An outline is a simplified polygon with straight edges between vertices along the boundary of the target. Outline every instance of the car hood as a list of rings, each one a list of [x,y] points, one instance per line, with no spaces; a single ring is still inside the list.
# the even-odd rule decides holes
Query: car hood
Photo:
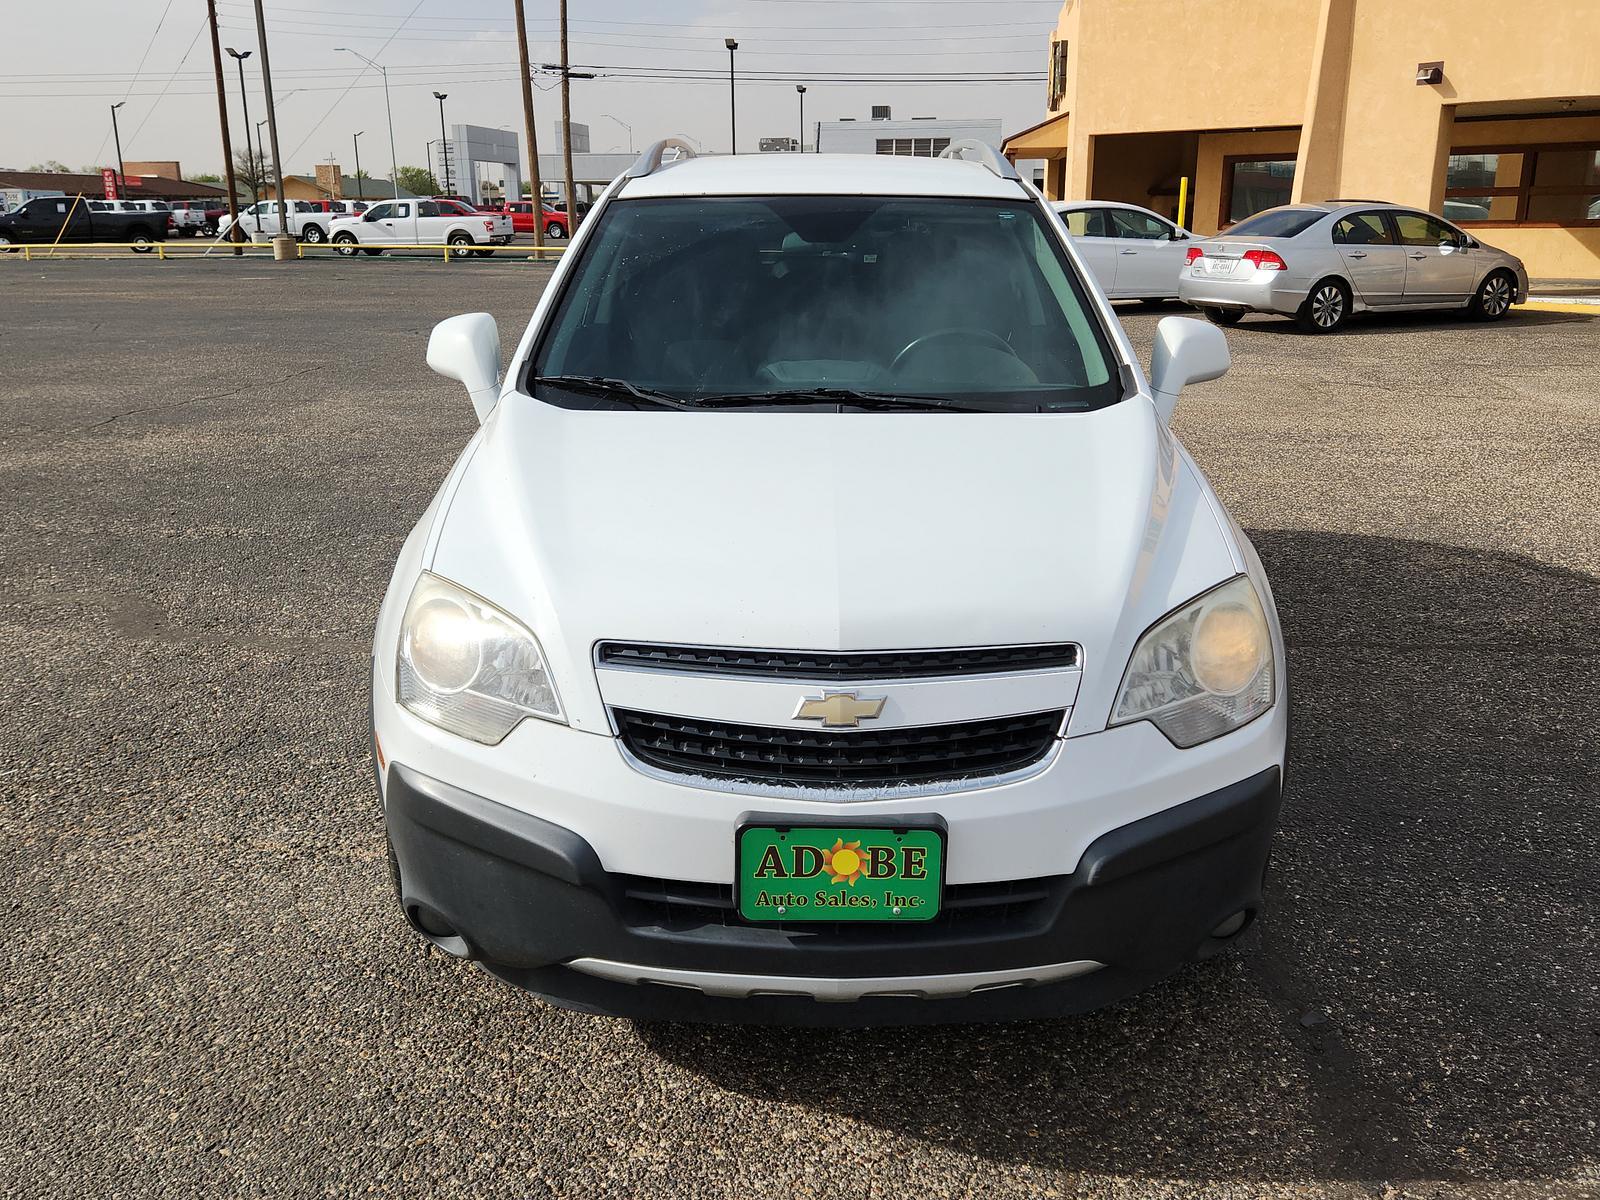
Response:
[[[493,412],[442,511],[430,567],[523,619],[541,638],[576,725],[603,724],[591,663],[595,641],[614,639],[764,648],[833,649],[929,648],[1071,641],[1084,647],[1085,674],[1078,705],[1107,709],[1137,635],[1170,608],[1237,572],[1239,560],[1202,484],[1145,398],[1083,414],[836,413],[575,411],[511,394]]]

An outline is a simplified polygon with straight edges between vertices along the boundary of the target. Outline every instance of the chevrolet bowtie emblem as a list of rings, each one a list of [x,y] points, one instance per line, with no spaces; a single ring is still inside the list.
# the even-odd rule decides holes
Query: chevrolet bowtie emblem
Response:
[[[862,719],[874,719],[880,715],[886,702],[885,697],[862,699],[852,692],[828,693],[818,698],[802,698],[792,718],[798,720],[818,720],[826,727],[856,727]]]

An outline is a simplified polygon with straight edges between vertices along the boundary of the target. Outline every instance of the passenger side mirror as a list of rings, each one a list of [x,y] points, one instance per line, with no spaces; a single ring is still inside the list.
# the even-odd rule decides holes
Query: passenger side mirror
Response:
[[[1216,379],[1226,372],[1231,361],[1226,339],[1220,329],[1206,322],[1192,318],[1169,316],[1159,321],[1151,363],[1150,377],[1155,405],[1162,422],[1170,422],[1179,392],[1187,385]]]
[[[452,317],[437,324],[431,333],[426,356],[429,367],[438,374],[462,383],[467,389],[478,419],[483,422],[497,404],[500,379],[500,343],[496,321],[488,313],[472,313]]]

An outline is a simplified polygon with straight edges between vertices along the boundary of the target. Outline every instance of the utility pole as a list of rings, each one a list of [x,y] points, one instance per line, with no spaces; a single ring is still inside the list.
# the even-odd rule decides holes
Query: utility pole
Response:
[[[736,124],[736,103],[734,53],[740,44],[734,39],[730,37],[724,39],[729,53],[730,113],[730,153],[737,155]]]
[[[123,156],[120,144],[120,135],[118,127],[117,110],[127,102],[123,101],[111,105],[110,109],[118,162],[118,184],[119,198],[126,198],[127,188],[125,170],[123,164]]]
[[[251,124],[248,112],[248,99],[244,71],[244,60],[252,55],[251,51],[240,51],[228,46],[227,54],[235,59],[238,65],[247,147],[247,162],[250,166],[253,206],[260,201],[260,182],[262,172],[251,139]],[[255,212],[256,234],[261,232],[259,208]]]
[[[364,187],[362,179],[359,155],[359,138],[365,131],[357,131],[353,136],[353,144],[355,164],[355,173],[353,177],[356,184],[358,199],[364,199]]]
[[[243,232],[239,228],[235,177],[225,93],[225,87],[215,0],[207,0],[220,126],[225,171],[224,171],[230,222],[229,239],[234,245],[233,252],[235,256],[243,255],[238,243]]]
[[[524,9],[524,0],[513,0],[515,11],[520,64],[523,113],[528,146],[531,192],[535,217],[534,228],[535,247],[543,247],[544,241],[544,228],[541,179],[536,128],[536,122],[531,83],[531,75]],[[572,223],[569,215],[568,225]]]
[[[448,94],[434,91],[433,95],[439,102],[441,134],[441,154],[445,178],[444,193],[453,194],[451,183],[450,156],[450,145],[446,133],[444,106],[444,101],[448,98]]]
[[[567,0],[560,0],[559,12],[561,87],[564,169],[566,193],[567,233],[569,238],[575,233],[578,221],[572,160],[570,108],[570,72],[568,30],[568,9]]]
[[[274,239],[274,259],[285,260],[291,257],[286,244],[292,244],[294,239],[290,232],[281,165],[280,145],[277,131],[274,95],[270,71],[270,63],[262,0],[255,0],[255,12],[267,111],[268,131],[271,140],[278,220],[278,231]]]
[[[804,114],[804,99],[807,89],[805,85],[796,85],[796,90],[799,97],[799,132],[800,136],[797,148],[802,154],[804,150],[804,131],[805,127]]]

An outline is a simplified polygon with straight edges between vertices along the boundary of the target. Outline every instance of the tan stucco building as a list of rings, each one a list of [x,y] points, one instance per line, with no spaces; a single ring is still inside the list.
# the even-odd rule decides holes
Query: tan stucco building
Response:
[[[1188,180],[1184,222],[1205,235],[1275,203],[1343,197],[1390,200],[1439,212],[1522,257],[1535,278],[1600,279],[1600,0],[1458,0],[1436,5],[1400,0],[1065,0],[1049,46],[1049,116],[1004,140],[1003,150],[1012,161],[1045,160],[1045,191],[1053,198],[1124,200],[1177,217],[1181,181]]]

